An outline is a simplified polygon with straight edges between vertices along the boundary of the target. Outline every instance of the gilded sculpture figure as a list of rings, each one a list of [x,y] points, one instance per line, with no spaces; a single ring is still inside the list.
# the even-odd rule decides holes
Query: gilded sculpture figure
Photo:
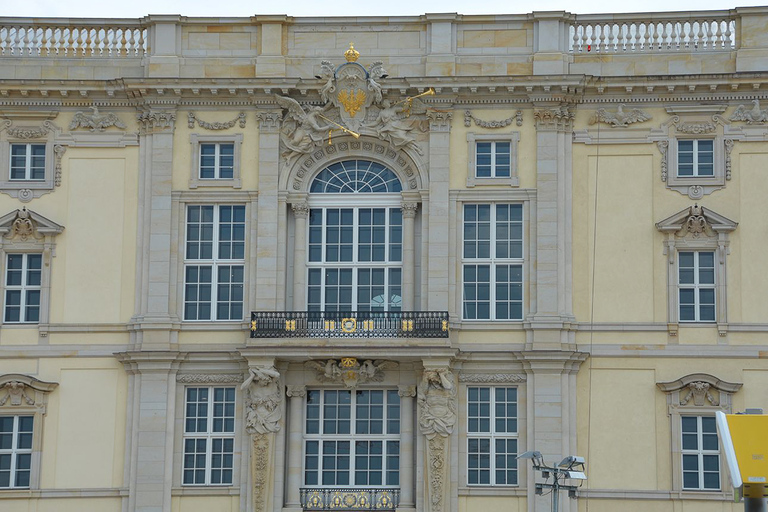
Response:
[[[418,390],[418,403],[420,407],[420,414],[419,423],[422,433],[430,440],[438,436],[447,437],[452,433],[456,422],[457,415],[455,399],[456,391],[453,374],[447,367],[437,369],[428,369],[423,372],[422,382]]]
[[[280,428],[281,412],[280,405],[282,397],[281,387],[279,383],[280,374],[274,367],[256,366],[249,369],[249,376],[242,385],[241,389],[247,390],[245,419],[247,431],[252,434],[264,434],[277,432]]]

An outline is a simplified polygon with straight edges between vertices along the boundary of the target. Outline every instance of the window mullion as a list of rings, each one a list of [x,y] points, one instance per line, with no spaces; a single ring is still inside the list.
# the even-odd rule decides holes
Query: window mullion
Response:
[[[19,318],[22,323],[27,321],[26,314],[26,309],[28,289],[28,280],[27,282],[28,274],[28,257],[27,253],[22,255],[21,283],[20,290],[21,288],[20,299],[20,309],[21,307]]]
[[[30,180],[32,176],[31,170],[32,166],[32,155],[31,144],[26,144],[25,165],[25,180]]]
[[[221,144],[215,142],[214,147],[214,175],[216,179],[220,179],[220,154]]]

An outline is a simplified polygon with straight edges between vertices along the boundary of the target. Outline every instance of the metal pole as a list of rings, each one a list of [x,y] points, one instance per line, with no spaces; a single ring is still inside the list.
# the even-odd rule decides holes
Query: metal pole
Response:
[[[552,490],[552,512],[558,512],[559,508],[559,483],[556,470],[553,474],[554,474],[554,482]],[[748,511],[751,512],[753,511]]]
[[[744,497],[744,512],[768,512],[768,508],[767,499],[763,498]]]

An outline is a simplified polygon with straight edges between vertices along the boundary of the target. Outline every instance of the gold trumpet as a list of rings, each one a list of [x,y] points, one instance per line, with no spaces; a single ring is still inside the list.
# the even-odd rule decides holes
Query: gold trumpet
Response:
[[[430,87],[428,90],[415,96],[409,97],[401,101],[394,104],[393,106],[400,105],[398,104],[406,103],[406,106],[402,110],[406,117],[410,117],[411,111],[412,103],[414,99],[426,96],[430,96],[435,95],[434,89]]]
[[[360,134],[353,131],[330,119],[323,115],[318,113],[317,115],[324,120],[333,125],[337,127],[337,129],[352,136],[357,139],[360,137]],[[332,141],[331,137],[334,130],[330,129],[328,137],[329,137],[328,144],[331,145]]]

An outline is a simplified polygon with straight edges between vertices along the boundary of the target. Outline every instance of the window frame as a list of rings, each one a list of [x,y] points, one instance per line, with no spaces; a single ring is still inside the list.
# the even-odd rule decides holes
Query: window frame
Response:
[[[16,126],[14,122],[4,127],[0,126],[0,192],[7,194],[24,202],[28,202],[52,191],[61,184],[61,174],[62,158],[67,149],[66,142],[60,136],[61,129],[50,121],[46,120],[36,126],[32,125],[27,121],[22,125]],[[24,179],[11,179],[11,161],[12,147],[16,145],[25,145],[29,147],[33,145],[45,146],[44,153],[43,179],[31,179],[26,169]],[[29,163],[29,152],[27,152],[27,163]]]
[[[365,193],[365,206],[360,206],[358,194],[344,194],[310,194],[308,198],[309,212],[306,224],[306,261],[304,270],[306,287],[306,306],[309,311],[310,303],[310,274],[313,269],[352,269],[352,306],[351,311],[357,311],[359,286],[358,277],[360,269],[385,269],[385,289],[391,298],[389,277],[391,270],[400,270],[400,307],[402,311],[404,254],[403,250],[403,217],[400,213],[400,260],[391,260],[391,229],[398,226],[391,223],[391,210],[401,211],[402,197],[401,193]],[[326,234],[326,214],[329,209],[353,209],[352,237],[352,261],[326,261],[326,249],[327,245]],[[359,261],[359,250],[360,246],[359,235],[360,230],[359,210],[368,208],[386,210],[385,233],[385,261]],[[312,210],[323,210],[323,220],[320,246],[322,251],[321,261],[310,261],[310,246],[311,218]],[[326,311],[324,271],[321,276],[321,286],[320,311]],[[390,308],[390,301],[386,301],[383,311],[397,311]]]
[[[10,456],[9,483],[7,487],[0,485],[0,490],[7,490],[30,489],[31,482],[34,427],[34,415],[26,414],[4,415],[0,414],[0,419],[5,418],[12,418],[12,425],[10,433],[12,441],[12,445],[10,449],[4,449],[0,448],[0,457],[5,456]],[[32,422],[31,431],[20,431],[21,418],[29,418]],[[29,448],[18,448],[19,440],[22,434],[29,434]],[[19,470],[18,466],[19,458],[25,455],[29,455],[29,467]],[[18,478],[21,471],[28,473],[27,478],[27,485],[16,485],[15,482]]]
[[[30,376],[21,374],[5,374],[0,376],[0,390],[4,390],[6,385],[11,384],[22,388],[23,395],[14,400],[9,396],[0,407],[0,416],[32,416],[32,440],[30,452],[30,464],[29,487],[6,487],[0,488],[0,493],[7,494],[11,497],[13,492],[22,492],[21,497],[27,496],[30,490],[40,489],[40,480],[44,418],[47,412],[48,399],[51,392],[57,387],[59,383],[42,381]],[[0,398],[4,393],[0,391]]]
[[[519,387],[510,385],[491,385],[469,384],[465,388],[466,396],[466,419],[467,423],[466,434],[466,485],[471,488],[484,487],[494,487],[515,488],[520,487],[521,474],[519,465],[514,457],[515,463],[514,471],[516,479],[516,483],[496,483],[497,470],[496,463],[497,454],[495,445],[497,440],[514,440],[516,445],[516,451],[513,455],[506,452],[508,456],[516,457],[520,452],[520,408]],[[502,433],[496,432],[496,393],[496,389],[515,390],[515,401],[506,403],[514,403],[516,410],[515,420],[516,428],[514,433],[508,432]],[[489,439],[489,483],[470,483],[470,475],[473,469],[469,467],[471,457],[470,444],[473,439]],[[471,403],[470,394],[472,389],[480,390],[489,389],[489,432],[472,431],[470,427],[471,420],[470,415],[470,407]],[[506,471],[513,470],[508,467]]]
[[[46,163],[48,159],[46,143],[28,142],[11,142],[9,146],[10,151],[9,170],[9,181],[14,182],[45,182]],[[25,161],[23,169],[24,173],[24,178],[13,178],[13,172],[14,168],[13,164],[14,152],[14,147],[25,146],[24,158],[25,156]],[[42,147],[43,152],[42,156],[43,160],[42,170],[43,174],[43,178],[34,178],[31,176],[35,167],[31,166],[33,158],[41,155],[34,155],[33,146]]]
[[[239,399],[236,386],[206,384],[182,386],[181,439],[181,445],[180,450],[181,462],[179,466],[180,480],[180,485],[185,488],[204,487],[233,487],[238,484],[236,477],[238,463],[237,456],[239,447],[237,441]],[[185,483],[186,461],[187,454],[186,445],[188,440],[199,440],[203,438],[206,442],[204,469],[204,482],[200,483],[195,482]],[[189,432],[187,428],[188,414],[188,391],[193,389],[200,390],[207,390],[208,394],[206,417],[206,432]],[[232,463],[230,467],[222,466],[222,470],[227,469],[231,472],[231,482],[211,483],[213,448],[214,440],[231,440],[232,448],[230,454]],[[213,432],[214,393],[216,389],[231,390],[233,395],[233,399],[224,403],[233,403],[233,409],[231,417],[233,426],[231,431]],[[191,470],[195,470],[198,466],[194,466]]]
[[[190,202],[183,205],[182,213],[183,251],[181,269],[181,284],[182,288],[181,299],[181,319],[185,322],[214,322],[218,323],[227,322],[243,323],[247,317],[246,305],[246,294],[247,278],[246,271],[248,259],[248,229],[249,225],[248,212],[248,206],[240,203],[206,203]],[[212,259],[197,259],[187,258],[188,243],[187,239],[188,213],[190,207],[209,207],[213,207],[213,230],[211,242],[212,248]],[[242,318],[236,318],[218,319],[216,314],[218,303],[218,268],[224,266],[242,266]],[[242,207],[244,211],[243,222],[244,226],[243,259],[223,259],[218,257],[219,245],[219,235],[221,208],[226,206],[233,207]],[[199,267],[211,266],[210,299],[210,317],[203,319],[198,318],[192,319],[186,318],[187,295],[187,269],[194,266]],[[197,305],[203,301],[195,301]]]
[[[526,314],[526,279],[528,275],[526,267],[526,249],[528,241],[526,235],[526,208],[522,201],[486,201],[476,202],[466,201],[461,204],[459,225],[461,230],[459,253],[460,264],[459,269],[460,277],[458,283],[460,287],[459,299],[460,307],[460,317],[463,322],[523,322]],[[497,209],[498,205],[519,205],[521,210],[521,257],[498,258],[495,254],[496,246]],[[465,217],[466,207],[472,205],[477,206],[490,205],[491,216],[489,222],[489,258],[484,258],[477,257],[473,258],[464,256],[464,245]],[[520,318],[496,319],[497,300],[496,295],[496,277],[498,267],[505,265],[511,267],[520,266],[521,307]],[[489,318],[465,318],[466,291],[464,271],[467,265],[473,265],[477,267],[487,265],[489,266]],[[514,284],[510,280],[507,284]],[[513,302],[509,298],[507,302]]]
[[[675,139],[677,159],[676,160],[676,179],[685,180],[693,178],[698,179],[707,179],[715,177],[715,138],[711,137],[701,138],[687,138],[679,137]],[[700,174],[700,165],[707,165],[699,162],[699,155],[705,152],[699,149],[699,143],[706,141],[712,143],[712,161],[710,164],[712,168],[712,174]],[[680,175],[681,166],[684,165],[680,160],[683,152],[680,147],[681,142],[692,142],[692,148],[691,152],[693,162],[691,162],[692,171],[692,175]]]
[[[666,396],[667,408],[670,424],[670,442],[672,470],[672,496],[680,499],[691,498],[708,498],[729,499],[734,495],[730,486],[723,484],[726,473],[726,462],[724,456],[719,459],[720,490],[683,488],[683,480],[682,417],[687,416],[714,417],[717,410],[728,414],[732,412],[733,395],[742,387],[741,383],[727,382],[710,374],[696,373],[683,376],[675,381],[655,383]]]
[[[520,132],[514,131],[509,133],[480,134],[473,132],[467,133],[467,140],[468,144],[467,155],[468,166],[466,186],[469,188],[485,185],[519,187],[518,163]],[[510,144],[510,175],[507,177],[496,177],[493,168],[491,177],[477,177],[477,142],[505,142]]]
[[[677,258],[677,268],[678,318],[679,322],[688,324],[695,323],[704,324],[718,322],[717,313],[718,302],[717,291],[718,284],[717,265],[716,261],[717,257],[716,250],[678,250]],[[694,297],[693,308],[694,306],[694,319],[685,321],[682,317],[682,311],[683,305],[680,298],[681,291],[689,289],[693,291]],[[702,307],[701,298],[702,290],[711,290],[713,295],[713,319],[701,320]],[[702,254],[711,254],[713,264],[711,268],[713,276],[713,282],[702,284],[699,281],[701,276],[702,268],[700,262]],[[693,273],[694,283],[681,283],[681,273],[683,268],[690,268]],[[693,258],[693,267],[681,267],[682,254],[692,254]]]
[[[711,435],[714,434],[718,445],[717,449],[713,450],[706,450],[703,446],[703,419],[707,418],[711,419],[713,424],[715,423],[715,415],[688,414],[684,413],[680,415],[681,427],[681,459],[682,481],[681,487],[683,491],[697,491],[714,492],[721,491],[723,487],[723,462],[720,456],[720,443],[717,437],[717,429],[707,434]],[[703,464],[705,456],[716,456],[718,461],[718,488],[705,487],[705,481],[704,477],[706,472]],[[684,446],[684,437],[687,432],[683,428],[682,422],[687,418],[695,418],[697,423],[696,435],[697,437],[697,449],[686,449]],[[685,457],[695,455],[697,458],[697,467],[698,485],[695,487],[685,487],[685,474],[690,471],[685,469]]]
[[[308,388],[303,399],[302,434],[302,487],[315,488],[351,488],[362,489],[401,488],[400,459],[402,455],[401,436],[403,429],[402,418],[403,404],[397,387],[369,388],[316,388]],[[397,396],[398,424],[397,433],[367,434],[356,433],[357,415],[357,391],[383,392],[382,416],[381,420],[383,432],[387,431],[387,424],[391,419],[389,415],[389,395]],[[355,441],[382,441],[381,470],[382,483],[359,485],[355,483],[356,467]],[[349,447],[348,484],[323,484],[323,443],[327,441],[349,441]],[[349,433],[341,434],[326,433],[323,425],[325,418],[324,413],[325,393],[350,391],[349,414]],[[311,392],[317,392],[321,395],[318,406],[318,433],[308,433],[309,413],[309,401]],[[314,470],[318,484],[307,483],[307,465],[308,455],[317,455],[317,466]],[[395,469],[390,470],[387,465],[392,454],[388,451],[388,442],[396,442],[398,446]],[[397,474],[398,484],[387,484],[388,471],[393,471]],[[317,454],[309,454],[307,448],[309,442],[316,442],[318,446]]]
[[[191,165],[189,187],[191,189],[214,187],[220,187],[238,189],[242,188],[241,169],[241,157],[243,137],[242,133],[227,135],[212,135],[193,133],[190,136],[191,155],[190,157]],[[203,144],[233,144],[233,178],[223,178],[217,177],[212,179],[200,177],[201,163],[201,149]]]
[[[43,262],[44,256],[42,252],[10,252],[4,254],[5,258],[3,270],[3,310],[2,324],[40,324],[41,305],[43,288]],[[9,262],[12,256],[22,256],[22,265],[21,269],[12,269],[21,271],[22,280],[22,284],[18,285],[9,285],[8,281],[10,269]],[[10,291],[21,291],[21,297],[19,305],[19,321],[8,320],[8,295]],[[27,317],[29,305],[26,300],[29,296],[29,292],[33,292],[38,291],[38,300],[36,305],[37,311],[37,320],[28,320]],[[39,273],[39,284],[33,286],[27,283],[30,273],[35,271]],[[30,270],[29,265],[30,256],[39,256],[40,264],[40,268]]]

